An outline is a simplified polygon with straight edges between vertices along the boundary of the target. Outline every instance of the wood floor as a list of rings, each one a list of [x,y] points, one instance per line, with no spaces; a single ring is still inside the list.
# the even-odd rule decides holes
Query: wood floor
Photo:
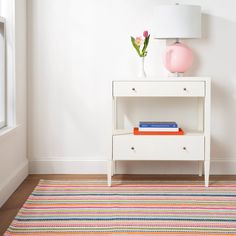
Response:
[[[29,196],[38,183],[40,179],[59,180],[106,180],[106,175],[29,175],[8,200],[0,209],[0,235],[4,235],[3,234],[11,223],[15,216]],[[117,175],[112,178],[115,180],[159,180],[178,181],[185,180],[196,181],[203,180],[203,177],[194,176],[186,175]],[[236,176],[211,176],[211,181],[228,180],[228,181],[232,180],[236,180]]]

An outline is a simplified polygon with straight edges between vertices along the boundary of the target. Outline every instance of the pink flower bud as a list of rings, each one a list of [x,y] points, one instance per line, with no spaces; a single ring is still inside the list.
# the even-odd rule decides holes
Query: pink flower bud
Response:
[[[149,34],[148,31],[144,31],[143,34],[144,37],[147,38]]]

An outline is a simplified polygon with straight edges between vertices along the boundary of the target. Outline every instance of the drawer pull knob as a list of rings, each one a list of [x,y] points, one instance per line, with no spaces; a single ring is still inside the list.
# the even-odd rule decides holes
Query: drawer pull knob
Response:
[[[131,150],[135,150],[135,148],[133,147],[131,147]]]
[[[183,147],[183,150],[187,150],[186,147]]]
[[[187,91],[187,88],[183,88],[184,91]]]
[[[134,88],[132,88],[132,91],[136,91],[136,89]]]

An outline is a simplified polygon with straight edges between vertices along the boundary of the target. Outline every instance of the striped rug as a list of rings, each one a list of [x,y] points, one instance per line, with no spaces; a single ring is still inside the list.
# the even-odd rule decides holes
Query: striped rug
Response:
[[[5,234],[5,236],[22,235],[103,235],[195,235],[236,235],[236,182],[219,182],[211,183],[209,188],[204,188],[202,182],[141,182],[114,182],[113,188],[107,187],[105,182],[58,181],[41,180],[18,214]]]

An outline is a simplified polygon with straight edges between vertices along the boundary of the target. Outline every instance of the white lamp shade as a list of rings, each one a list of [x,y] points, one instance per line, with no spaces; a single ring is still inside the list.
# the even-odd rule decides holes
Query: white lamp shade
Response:
[[[179,38],[201,38],[201,6],[183,5],[176,4],[178,5],[162,5],[158,6],[155,10],[155,28],[153,34],[154,38],[161,39],[165,39],[172,38],[170,39]]]

